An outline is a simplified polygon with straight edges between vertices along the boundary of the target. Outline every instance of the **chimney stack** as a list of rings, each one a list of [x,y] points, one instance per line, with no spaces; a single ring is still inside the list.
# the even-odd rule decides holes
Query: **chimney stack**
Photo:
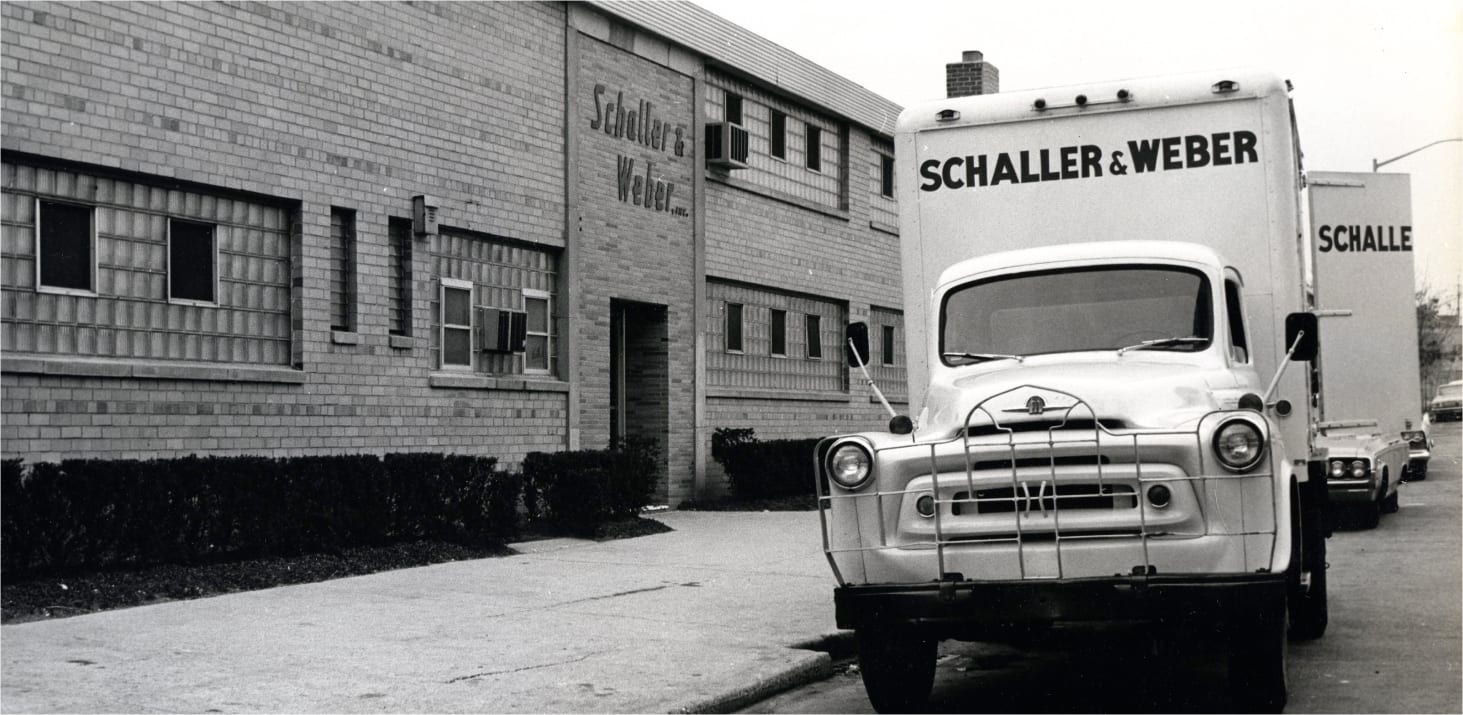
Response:
[[[999,71],[995,66],[985,62],[981,51],[965,51],[962,55],[962,62],[946,64],[947,84],[947,98],[997,93],[999,88]]]

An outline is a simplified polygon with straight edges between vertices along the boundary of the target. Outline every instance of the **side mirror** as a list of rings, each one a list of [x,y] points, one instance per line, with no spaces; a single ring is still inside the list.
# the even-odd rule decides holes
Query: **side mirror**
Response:
[[[848,323],[846,331],[846,337],[844,347],[848,367],[859,367],[868,363],[869,355],[869,337],[867,324],[860,322]]]
[[[1318,319],[1315,314],[1306,312],[1288,314],[1285,321],[1285,340],[1284,349],[1288,351],[1292,345],[1296,345],[1290,360],[1309,362],[1315,360],[1319,352]]]

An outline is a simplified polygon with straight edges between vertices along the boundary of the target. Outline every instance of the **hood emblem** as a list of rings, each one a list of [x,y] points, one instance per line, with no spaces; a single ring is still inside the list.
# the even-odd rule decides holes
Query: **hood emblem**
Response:
[[[1023,413],[1035,416],[1043,415],[1047,410],[1055,410],[1062,411],[1069,410],[1072,406],[1049,406],[1042,397],[1034,395],[1026,401],[1024,408],[1015,408],[1002,410],[1003,412],[1012,413]]]

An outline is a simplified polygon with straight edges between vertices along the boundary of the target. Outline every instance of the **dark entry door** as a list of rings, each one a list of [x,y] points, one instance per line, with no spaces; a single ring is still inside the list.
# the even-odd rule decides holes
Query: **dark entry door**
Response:
[[[610,426],[612,438],[644,437],[657,441],[661,446],[663,471],[665,459],[665,447],[669,431],[669,405],[670,399],[669,350],[666,306],[619,300],[611,300]]]

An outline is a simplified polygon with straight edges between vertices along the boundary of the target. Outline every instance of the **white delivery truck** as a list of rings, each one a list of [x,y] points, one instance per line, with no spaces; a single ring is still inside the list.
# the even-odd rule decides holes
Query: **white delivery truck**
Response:
[[[1330,501],[1334,506],[1358,512],[1363,528],[1376,527],[1381,514],[1397,511],[1399,485],[1405,480],[1425,477],[1428,457],[1423,421],[1418,354],[1409,176],[1405,174],[1310,172],[1308,187],[1315,308],[1327,337],[1327,347],[1318,360],[1319,414],[1317,446],[1326,452]],[[1416,460],[1410,442],[1421,437]]]
[[[942,639],[993,640],[1060,622],[1145,622],[1172,638],[1219,637],[1241,708],[1277,711],[1287,701],[1286,636],[1319,637],[1326,625],[1323,461],[1311,451],[1309,374],[1304,365],[1318,350],[1315,315],[1305,311],[1299,157],[1286,83],[1260,71],[1238,70],[941,100],[905,109],[895,133],[911,419],[896,416],[888,431],[831,437],[818,447],[823,544],[836,579],[836,621],[856,633],[864,684],[877,710],[919,709],[932,688],[936,645]],[[853,338],[849,360],[859,362],[868,350]]]

